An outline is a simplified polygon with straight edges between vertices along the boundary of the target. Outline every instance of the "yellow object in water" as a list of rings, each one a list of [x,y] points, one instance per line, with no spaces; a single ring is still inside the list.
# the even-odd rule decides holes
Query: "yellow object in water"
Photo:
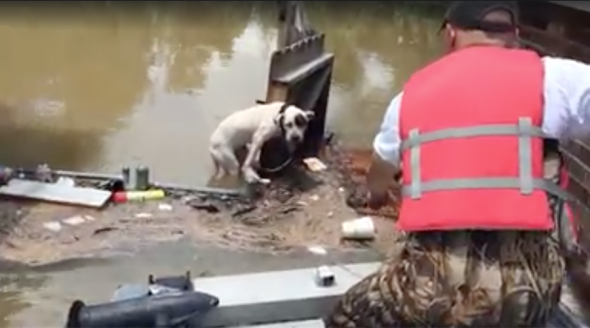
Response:
[[[137,191],[133,191],[119,192],[115,193],[113,198],[115,202],[137,201],[148,200],[155,200],[164,198],[165,194],[164,190],[156,189],[157,190]]]

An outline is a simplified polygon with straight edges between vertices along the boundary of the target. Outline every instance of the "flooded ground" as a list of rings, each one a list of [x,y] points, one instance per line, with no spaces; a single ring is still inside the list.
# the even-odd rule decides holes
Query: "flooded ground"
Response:
[[[121,281],[144,283],[150,273],[179,275],[190,269],[194,277],[285,269],[286,263],[291,268],[300,268],[323,264],[327,262],[346,263],[379,259],[380,255],[372,253],[331,253],[328,260],[322,256],[311,256],[308,252],[293,253],[279,257],[261,253],[241,253],[203,246],[196,248],[190,243],[179,241],[146,248],[139,253],[129,250],[133,254],[112,260],[84,260],[67,262],[40,268],[35,271],[6,275],[0,281],[11,288],[20,288],[19,293],[6,293],[0,309],[0,314],[19,313],[3,323],[8,327],[32,327],[42,322],[44,327],[63,327],[65,315],[71,302],[76,299],[82,299],[90,304],[103,302],[112,298],[112,292]],[[138,267],[146,269],[138,271]]]
[[[252,104],[265,94],[268,59],[276,41],[274,8],[266,4],[242,2],[176,2],[162,3],[86,2],[63,4],[20,2],[0,5],[0,39],[4,43],[0,59],[0,161],[11,165],[26,166],[47,163],[56,168],[107,172],[117,172],[122,165],[147,164],[157,180],[196,185],[206,184],[212,168],[207,150],[208,136],[219,121],[229,113]],[[328,48],[336,54],[336,65],[330,101],[328,125],[344,143],[357,147],[368,147],[389,101],[412,71],[440,53],[436,30],[440,20],[402,4],[370,2],[369,3],[318,3],[307,7],[309,19],[316,28],[327,33]],[[179,242],[175,245],[140,251],[131,260],[51,266],[34,272],[14,273],[0,278],[5,291],[0,297],[0,317],[4,318],[3,326],[30,326],[41,322],[49,326],[61,326],[66,304],[78,296],[94,301],[107,299],[111,288],[126,280],[143,279],[149,271],[175,273],[188,267],[197,272],[226,273],[290,267],[318,260],[313,256],[293,255],[269,255],[231,251]],[[355,253],[352,257],[366,257]]]
[[[0,13],[0,39],[5,50],[0,54],[0,109],[1,119],[0,159],[14,165],[32,165],[44,162],[58,168],[107,172],[117,172],[122,165],[142,163],[150,166],[154,175],[161,180],[194,184],[206,184],[212,169],[207,150],[208,137],[218,122],[229,113],[253,104],[255,99],[264,97],[270,54],[276,42],[274,7],[242,3],[176,2],[167,5],[144,2],[134,4],[114,2],[74,2],[69,5],[59,5],[50,14],[39,9],[43,4],[4,5]],[[333,88],[330,100],[330,126],[348,141],[366,145],[374,133],[385,106],[413,70],[438,53],[436,29],[437,21],[417,17],[410,12],[379,3],[344,8],[320,3],[309,9],[310,20],[319,30],[328,32],[328,47],[337,54]]]

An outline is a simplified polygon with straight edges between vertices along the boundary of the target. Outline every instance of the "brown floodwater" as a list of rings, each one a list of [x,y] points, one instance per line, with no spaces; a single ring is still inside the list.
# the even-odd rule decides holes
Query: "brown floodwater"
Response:
[[[46,163],[55,168],[107,172],[115,172],[125,165],[143,164],[149,166],[156,179],[192,185],[203,185],[208,181],[212,167],[207,150],[208,137],[218,122],[230,113],[250,105],[264,96],[270,55],[276,42],[274,2],[103,2],[84,1],[80,2],[1,2],[0,11],[0,162],[18,167]],[[402,2],[318,2],[307,6],[309,19],[318,30],[326,32],[328,48],[337,55],[330,100],[328,125],[347,145],[369,146],[388,103],[413,71],[441,53],[437,32],[439,19],[419,8],[410,8]],[[238,254],[242,261],[218,260],[229,256],[212,250],[191,250],[181,257],[178,250],[164,250],[157,253],[175,256],[139,257],[132,266],[128,261],[47,269],[42,272],[18,272],[0,276],[0,326],[61,326],[67,303],[77,296],[94,300],[107,299],[110,289],[128,279],[137,279],[156,269],[193,267],[223,273],[249,270],[252,254]],[[293,266],[289,260],[257,258],[257,269]],[[196,259],[204,256],[210,260],[202,262]]]
[[[84,1],[57,5],[52,11],[49,5],[30,2],[0,6],[0,73],[0,162],[22,166],[46,163],[57,168],[106,172],[117,172],[123,165],[146,164],[158,179],[196,185],[207,183],[212,168],[207,150],[208,137],[219,121],[231,112],[247,107],[264,96],[270,55],[276,42],[275,15],[273,6],[248,3],[174,2],[170,4],[147,2],[129,3]],[[319,30],[327,32],[328,48],[336,54],[336,66],[330,102],[329,128],[340,133],[345,140],[363,145],[370,142],[387,103],[412,71],[438,53],[437,21],[421,17],[404,8],[391,8],[392,4],[368,3],[366,9],[361,5],[319,3],[308,9],[310,20]]]

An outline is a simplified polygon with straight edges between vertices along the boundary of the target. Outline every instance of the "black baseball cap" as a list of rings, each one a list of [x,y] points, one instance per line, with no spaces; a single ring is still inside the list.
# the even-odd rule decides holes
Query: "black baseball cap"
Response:
[[[511,32],[517,29],[518,23],[518,15],[519,17],[518,5],[516,1],[477,1],[455,1],[450,5],[445,14],[443,23],[441,29],[448,23],[458,28],[468,30],[479,30],[487,32]],[[511,14],[512,19],[511,23],[487,21],[483,19],[486,15],[494,11],[505,11]]]

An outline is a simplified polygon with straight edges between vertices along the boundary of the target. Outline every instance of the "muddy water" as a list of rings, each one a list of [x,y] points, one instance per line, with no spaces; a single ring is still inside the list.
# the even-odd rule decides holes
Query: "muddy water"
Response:
[[[279,270],[287,268],[300,268],[332,263],[350,263],[362,261],[378,260],[380,255],[372,253],[342,254],[332,253],[327,257],[313,256],[305,252],[290,254],[285,257],[257,254],[237,253],[203,246],[196,249],[188,242],[178,242],[151,247],[136,253],[130,249],[128,255],[118,259],[108,260],[77,260],[38,268],[33,271],[16,273],[8,275],[0,283],[8,283],[9,288],[14,289],[19,288],[19,292],[7,292],[0,304],[0,314],[4,316],[4,327],[32,327],[41,323],[46,327],[63,327],[65,315],[71,302],[76,299],[81,299],[90,304],[108,301],[115,287],[124,282],[137,283],[145,283],[148,274],[153,273],[163,275],[167,274],[178,275],[189,269],[194,276],[207,276],[253,272],[267,270]]]
[[[48,13],[40,9],[47,5],[35,4],[3,5],[0,11],[0,37],[3,49],[0,53],[0,124],[0,160],[14,165],[33,165],[44,161],[59,168],[116,172],[123,164],[148,164],[157,178],[169,181],[202,184],[206,183],[212,168],[207,151],[208,137],[218,122],[230,112],[250,105],[265,94],[268,59],[276,41],[274,7],[241,2],[224,4],[181,2],[166,5],[147,2],[134,4],[114,2],[74,2],[68,5],[60,4]],[[438,53],[436,21],[418,17],[407,10],[376,3],[363,8],[344,4],[334,13],[334,5],[319,4],[309,9],[310,19],[319,30],[328,32],[329,48],[338,55],[330,108],[330,126],[350,141],[366,144],[374,132],[387,102],[414,69]]]
[[[56,168],[114,172],[123,165],[148,164],[157,179],[196,185],[206,184],[212,169],[207,152],[207,138],[218,122],[229,113],[252,104],[264,95],[269,56],[276,42],[275,9],[267,4],[239,2],[170,2],[166,4],[150,2],[84,2],[65,4],[20,2],[0,5],[0,116],[0,162],[25,166],[45,162]],[[330,102],[329,125],[345,142],[357,146],[369,145],[388,102],[412,71],[441,52],[436,33],[438,20],[420,10],[399,4],[371,2],[353,4],[349,3],[317,3],[308,8],[309,18],[315,27],[327,33],[328,47],[336,53],[336,66]],[[4,289],[0,297],[1,326],[61,325],[66,303],[78,296],[97,301],[108,298],[110,289],[124,280],[143,279],[147,271],[174,272],[189,267],[219,273],[253,270],[253,262],[257,269],[291,267],[291,260],[251,254],[226,254],[219,250],[173,246],[135,255],[134,259],[89,265],[46,268],[39,272],[20,272],[0,277],[0,284]]]

